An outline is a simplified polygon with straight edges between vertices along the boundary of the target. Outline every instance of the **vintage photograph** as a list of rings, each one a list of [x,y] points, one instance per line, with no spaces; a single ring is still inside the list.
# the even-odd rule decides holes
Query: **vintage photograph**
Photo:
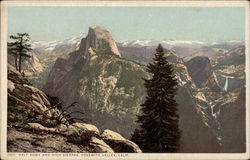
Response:
[[[134,4],[128,5],[124,2],[116,3],[108,2],[97,5],[83,5],[59,5],[41,4],[37,1],[37,5],[23,5],[19,3],[2,7],[6,20],[6,31],[1,40],[5,48],[1,48],[1,74],[6,73],[6,84],[4,93],[1,85],[1,97],[5,96],[7,103],[1,106],[1,111],[5,107],[6,118],[5,127],[1,126],[6,132],[5,146],[6,153],[17,156],[22,153],[124,153],[144,156],[149,153],[155,155],[160,153],[171,154],[201,153],[214,155],[227,154],[247,155],[248,151],[247,119],[249,115],[247,101],[249,90],[247,65],[249,42],[247,37],[249,36],[247,21],[248,5],[221,5],[217,6],[209,5],[168,5],[168,3],[150,5]]]

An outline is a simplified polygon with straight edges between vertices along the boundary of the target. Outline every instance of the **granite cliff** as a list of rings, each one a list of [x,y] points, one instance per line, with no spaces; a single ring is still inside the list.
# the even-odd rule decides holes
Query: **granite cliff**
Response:
[[[129,139],[137,124],[135,122],[136,116],[139,112],[140,105],[143,101],[145,95],[142,77],[146,78],[150,77],[146,71],[144,66],[129,60],[121,58],[118,50],[116,44],[107,30],[101,27],[90,27],[87,37],[81,40],[81,44],[78,50],[69,54],[68,57],[57,59],[55,64],[51,71],[43,91],[52,96],[57,96],[63,103],[63,107],[73,102],[77,101],[80,105],[79,109],[87,113],[89,119],[100,128],[109,128],[122,134]],[[179,93],[176,99],[179,104],[180,116],[180,128],[183,133],[182,142],[182,148],[180,152],[220,152],[220,146],[217,133],[217,123],[210,114],[208,114],[206,109],[208,105],[203,94],[196,91],[196,86],[193,82],[182,59],[173,52],[166,50],[166,56],[173,65],[179,84]],[[198,132],[193,132],[193,130],[198,130]]]

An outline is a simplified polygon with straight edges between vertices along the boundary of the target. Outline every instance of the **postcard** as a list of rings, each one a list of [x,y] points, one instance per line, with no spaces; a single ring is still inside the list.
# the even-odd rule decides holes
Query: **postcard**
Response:
[[[249,32],[249,1],[243,1],[60,1],[1,1],[1,8],[1,159],[148,159],[249,159]]]

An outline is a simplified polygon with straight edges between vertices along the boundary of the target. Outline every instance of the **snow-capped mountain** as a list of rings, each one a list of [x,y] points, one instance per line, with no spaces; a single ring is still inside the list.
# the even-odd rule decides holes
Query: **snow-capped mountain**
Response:
[[[145,39],[143,40],[130,40],[122,42],[117,42],[118,46],[127,47],[136,47],[153,46],[157,46],[158,44],[162,44],[164,48],[171,49],[174,47],[186,47],[199,48],[205,46],[212,46],[215,48],[219,47],[220,48],[228,48],[228,46],[237,45],[243,45],[245,41],[233,40],[225,42],[208,42],[196,40],[181,40],[167,39],[159,40]],[[78,48],[81,41],[81,39],[86,37],[86,36],[85,32],[81,34],[76,36],[72,38],[70,38],[63,40],[43,41],[31,41],[31,47],[42,52],[52,52],[55,48],[59,48],[61,46],[69,46],[73,47],[77,49]]]
[[[126,41],[119,44],[125,47],[134,47],[151,46],[157,46],[159,43],[163,45],[163,47],[170,49],[171,47],[176,46],[195,46],[197,47],[205,45],[207,43],[195,40],[188,41],[182,40],[175,40],[169,39],[167,40],[140,40]]]
[[[245,41],[233,40],[225,42],[208,42],[196,40],[179,40],[167,39],[165,40],[138,40],[126,41],[118,44],[121,46],[126,47],[136,47],[153,46],[157,46],[158,44],[162,44],[164,48],[170,49],[173,47],[195,47],[212,46],[230,45],[243,45]]]
[[[57,46],[72,45],[76,46],[77,47],[78,47],[80,43],[82,38],[86,37],[86,34],[84,33],[81,34],[72,38],[67,39],[63,40],[59,41],[61,40],[47,41],[31,41],[31,47],[34,49],[42,49],[46,51],[50,51],[54,50]]]

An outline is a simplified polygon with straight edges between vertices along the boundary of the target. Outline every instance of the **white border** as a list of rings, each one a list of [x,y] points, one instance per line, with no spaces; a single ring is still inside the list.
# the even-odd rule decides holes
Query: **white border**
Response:
[[[205,7],[220,7],[227,6],[225,7],[233,6],[231,7],[241,6],[243,7],[249,5],[249,2],[245,1],[195,1],[197,0],[191,1],[163,1],[165,0],[159,1],[142,0],[136,1],[131,0],[127,1],[122,1],[124,0],[118,1],[113,0],[109,1],[95,0],[91,1],[87,0],[88,1],[79,1],[75,0],[69,1],[35,1],[29,0],[31,1],[5,1],[2,3],[6,6],[137,6],[135,7],[142,6],[191,6],[196,7],[194,6]]]
[[[1,100],[0,104],[1,108],[0,116],[1,120],[1,159],[3,153],[6,153],[6,149],[7,131],[7,39],[7,8],[2,5],[2,2],[1,5],[1,52],[0,56],[1,66],[1,73],[0,71],[1,79],[1,89],[0,87]]]
[[[249,96],[250,92],[249,87],[250,82],[249,77],[249,21],[249,2],[245,1],[2,1],[1,4],[1,92],[1,117],[1,158],[4,159],[47,159],[114,159],[173,159],[225,159],[249,159],[249,132],[250,134],[249,125]],[[78,154],[78,156],[65,156],[70,154],[61,154],[63,153],[55,154],[59,156],[52,156],[52,154],[49,156],[30,156],[34,154],[24,154],[25,156],[18,157],[19,153],[11,153],[12,156],[8,156],[6,150],[7,128],[7,104],[7,46],[7,8],[10,6],[76,6],[133,6],[176,6],[209,7],[245,7],[246,12],[245,16],[246,16],[245,38],[246,42],[246,91],[246,141],[246,153],[215,153],[217,154],[211,153],[212,154],[204,153],[193,153],[167,154],[163,153],[159,154],[131,154],[112,154]],[[96,155],[90,158],[85,155]],[[44,153],[38,153],[41,155]]]

